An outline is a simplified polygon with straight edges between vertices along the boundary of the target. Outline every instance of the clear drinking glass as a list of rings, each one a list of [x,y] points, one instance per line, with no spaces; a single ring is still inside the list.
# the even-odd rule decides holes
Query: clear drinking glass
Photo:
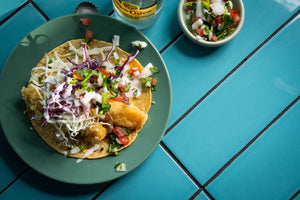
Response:
[[[143,29],[148,27],[154,23],[159,17],[161,14],[163,6],[163,0],[112,0],[115,13],[116,13],[117,17],[139,29]]]

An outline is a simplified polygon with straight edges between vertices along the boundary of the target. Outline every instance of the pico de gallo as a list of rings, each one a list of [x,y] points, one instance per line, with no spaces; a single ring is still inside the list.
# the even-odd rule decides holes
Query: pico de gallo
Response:
[[[228,0],[188,0],[184,5],[186,12],[186,23],[190,32],[198,39],[201,40],[210,41],[214,42],[222,40],[236,29],[237,26],[241,19],[240,14],[240,9],[233,9],[233,5],[232,1]]]

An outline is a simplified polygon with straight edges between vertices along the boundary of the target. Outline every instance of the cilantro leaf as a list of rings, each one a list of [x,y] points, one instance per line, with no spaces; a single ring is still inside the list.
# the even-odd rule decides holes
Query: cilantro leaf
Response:
[[[152,67],[148,69],[150,69],[150,70],[153,74],[158,73],[161,71],[156,67]]]

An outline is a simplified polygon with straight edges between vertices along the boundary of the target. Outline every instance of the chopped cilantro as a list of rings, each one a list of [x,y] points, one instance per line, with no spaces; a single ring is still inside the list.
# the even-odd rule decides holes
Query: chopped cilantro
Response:
[[[53,63],[53,61],[51,57],[50,56],[48,63],[49,64]]]
[[[142,89],[147,88],[151,88],[151,86],[152,78],[150,77],[145,77],[147,78],[142,78],[140,79],[142,84]]]
[[[203,7],[209,11],[210,11],[210,0],[202,0],[201,4],[202,6]]]
[[[78,146],[81,152],[85,150],[87,147],[88,146],[84,143],[82,143]]]
[[[223,25],[222,30],[230,29],[232,26],[234,22],[234,18],[233,18],[228,14],[224,14],[221,19],[223,21]]]
[[[156,67],[151,67],[149,68],[150,70],[153,74],[158,73],[161,71]]]
[[[73,85],[77,83],[79,81],[75,79],[74,81],[74,79],[70,79],[69,81],[70,82],[68,83]]]
[[[128,128],[124,127],[121,128],[124,130],[129,134],[130,134],[130,130]]]
[[[94,38],[89,37],[87,38],[85,38],[85,43],[89,44],[93,39]]]
[[[115,65],[119,64],[119,59],[114,59],[114,63]]]
[[[122,172],[126,171],[126,165],[124,163],[118,162],[117,162],[114,167],[117,172]]]
[[[185,6],[189,6],[194,8],[195,10],[197,3],[198,2],[188,2],[183,5]]]
[[[125,92],[128,92],[130,90],[131,86],[132,85],[126,85],[125,88]]]
[[[108,151],[110,152],[108,153],[113,153],[117,152],[117,150],[123,145],[119,144],[110,144],[109,147]]]
[[[141,49],[142,48],[141,44],[136,45],[134,44],[133,43],[132,47],[135,48]]]

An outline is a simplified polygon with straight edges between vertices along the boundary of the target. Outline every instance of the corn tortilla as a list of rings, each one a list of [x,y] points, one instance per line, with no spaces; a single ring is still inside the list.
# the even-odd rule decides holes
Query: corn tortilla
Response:
[[[120,148],[119,151],[131,145],[137,137],[148,117],[148,112],[151,105],[151,89],[143,89],[142,94],[137,98],[135,97],[129,98],[130,105],[120,102],[110,102],[111,106],[111,111],[108,112],[104,120],[107,122],[112,122],[130,128],[131,132],[128,136],[130,140],[129,144]],[[62,144],[62,141],[55,134],[57,130],[54,125],[49,123],[45,126],[41,126],[45,122],[45,118],[37,118],[34,116],[42,116],[44,112],[42,106],[39,102],[41,99],[35,88],[31,87],[31,83],[29,80],[28,86],[22,88],[22,95],[26,104],[28,116],[37,134],[41,137],[43,141],[55,150],[60,153],[71,157],[80,158],[84,156],[83,152],[76,154],[66,154],[70,149]],[[111,154],[108,150],[110,142],[109,135],[108,133],[102,140],[96,140],[92,138],[89,138],[82,134],[82,140],[88,144],[88,148],[96,144],[100,147],[94,152],[85,158],[92,159],[105,157]],[[60,59],[64,62],[68,62],[66,58],[71,60],[75,58],[75,54],[70,54],[69,46],[69,42],[77,49],[83,46],[84,39],[76,39],[63,43],[46,54],[50,57],[55,58],[55,52],[60,55]],[[103,41],[93,40],[89,45],[90,50],[94,48],[109,47],[113,44]],[[36,69],[41,66],[45,66],[47,59],[45,55],[40,61],[32,72],[32,76],[43,72],[43,69]],[[121,59],[125,59],[131,54],[129,54],[118,47],[116,47],[116,51]],[[99,58],[100,61],[106,58],[100,54],[90,56],[91,60],[94,59]],[[67,131],[64,136],[69,137]],[[106,57],[108,52],[104,52]],[[84,59],[79,57],[80,60]],[[67,54],[67,56],[61,56]]]

